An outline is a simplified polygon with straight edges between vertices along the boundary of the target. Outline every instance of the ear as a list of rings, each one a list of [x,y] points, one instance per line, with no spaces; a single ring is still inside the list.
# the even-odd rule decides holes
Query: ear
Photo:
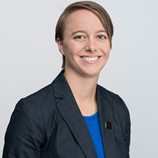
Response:
[[[56,43],[57,41],[58,48],[61,54],[64,55],[63,46],[63,44],[61,40],[59,39],[61,38],[57,38]]]

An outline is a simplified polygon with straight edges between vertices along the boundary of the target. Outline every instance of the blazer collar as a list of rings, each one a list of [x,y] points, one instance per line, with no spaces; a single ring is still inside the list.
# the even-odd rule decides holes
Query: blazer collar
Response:
[[[85,154],[87,158],[97,158],[95,150],[88,130],[83,117],[79,109],[74,97],[68,84],[64,76],[63,71],[61,71],[61,72],[54,81],[53,83],[54,95],[56,97],[57,101],[57,107],[60,113],[68,125],[74,136],[78,142],[81,148]],[[107,96],[104,95],[106,94],[102,92],[102,88],[99,86],[97,86],[97,98],[99,114],[101,130],[104,147],[105,155],[106,158],[115,158],[114,152],[113,151],[114,147],[114,143],[113,130],[106,127],[105,126],[106,123],[109,122],[113,124],[112,110],[111,105]]]
[[[106,91],[107,93],[105,93],[105,88],[103,91],[103,88],[98,85],[97,90],[97,98],[99,114],[100,120],[100,124],[102,136],[103,143],[104,147],[105,155],[106,158],[114,158],[116,157],[115,146],[114,133],[114,129],[113,112],[111,102],[109,96],[108,98],[108,92]]]
[[[69,86],[64,76],[63,71],[61,71],[61,72],[54,81],[53,83],[54,95],[56,97],[57,101],[57,107],[60,113],[65,121],[69,127],[74,136],[87,158],[97,158],[96,154],[91,138],[89,134],[88,129],[86,125],[84,120],[73,95]]]

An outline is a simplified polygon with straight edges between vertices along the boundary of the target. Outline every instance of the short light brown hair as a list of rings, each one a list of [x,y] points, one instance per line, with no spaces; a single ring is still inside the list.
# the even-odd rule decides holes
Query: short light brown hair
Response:
[[[57,23],[55,33],[55,39],[57,43],[59,39],[61,41],[62,41],[64,37],[63,37],[66,24],[66,20],[68,16],[72,13],[77,10],[84,9],[88,10],[95,14],[98,17],[107,33],[108,37],[109,38],[111,47],[112,47],[112,43],[113,29],[113,25],[110,17],[106,10],[100,5],[98,3],[90,1],[81,1],[73,3],[66,7],[62,14],[60,16]],[[62,67],[64,70],[65,64],[65,57],[63,54],[63,60]]]

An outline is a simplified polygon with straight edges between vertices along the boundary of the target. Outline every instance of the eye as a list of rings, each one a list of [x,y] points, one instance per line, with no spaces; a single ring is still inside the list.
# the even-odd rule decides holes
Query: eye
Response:
[[[99,34],[98,36],[97,34],[97,38],[100,40],[104,40],[107,39],[107,36],[103,34]]]
[[[86,35],[76,35],[72,38],[78,41],[82,41],[86,40],[87,36],[86,38]]]

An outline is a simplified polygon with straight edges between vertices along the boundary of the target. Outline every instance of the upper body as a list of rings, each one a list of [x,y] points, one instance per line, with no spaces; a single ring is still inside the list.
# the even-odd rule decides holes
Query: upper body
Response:
[[[63,57],[63,71],[55,80],[51,85],[37,93],[19,102],[14,112],[6,134],[6,143],[4,149],[4,158],[18,157],[22,158],[29,157],[33,158],[40,157],[46,157],[67,158],[76,157],[80,158],[84,157],[91,158],[99,158],[100,156],[96,154],[97,148],[94,148],[93,139],[89,133],[87,126],[82,116],[91,116],[99,112],[99,125],[101,133],[101,137],[103,146],[103,152],[101,157],[105,158],[129,158],[130,121],[128,111],[122,100],[117,96],[101,87],[97,84],[100,72],[106,64],[109,57],[112,45],[113,27],[110,17],[104,8],[98,4],[90,1],[82,1],[71,4],[67,7],[61,15],[57,23],[55,37],[59,50]]]
[[[10,123],[7,130],[5,139],[6,143],[4,149],[3,158],[53,158],[51,157],[60,158],[97,158],[95,149],[90,136],[89,132],[82,115],[80,111],[70,88],[62,72],[61,72],[57,78],[51,84],[37,92],[27,97],[20,100],[17,105],[12,115]],[[98,85],[97,86],[97,100],[100,124],[101,132],[102,136],[105,155],[106,158],[129,158],[130,129],[130,122],[129,113],[127,108],[122,99],[117,95],[109,91]],[[111,124],[110,126],[106,126],[107,122]]]

